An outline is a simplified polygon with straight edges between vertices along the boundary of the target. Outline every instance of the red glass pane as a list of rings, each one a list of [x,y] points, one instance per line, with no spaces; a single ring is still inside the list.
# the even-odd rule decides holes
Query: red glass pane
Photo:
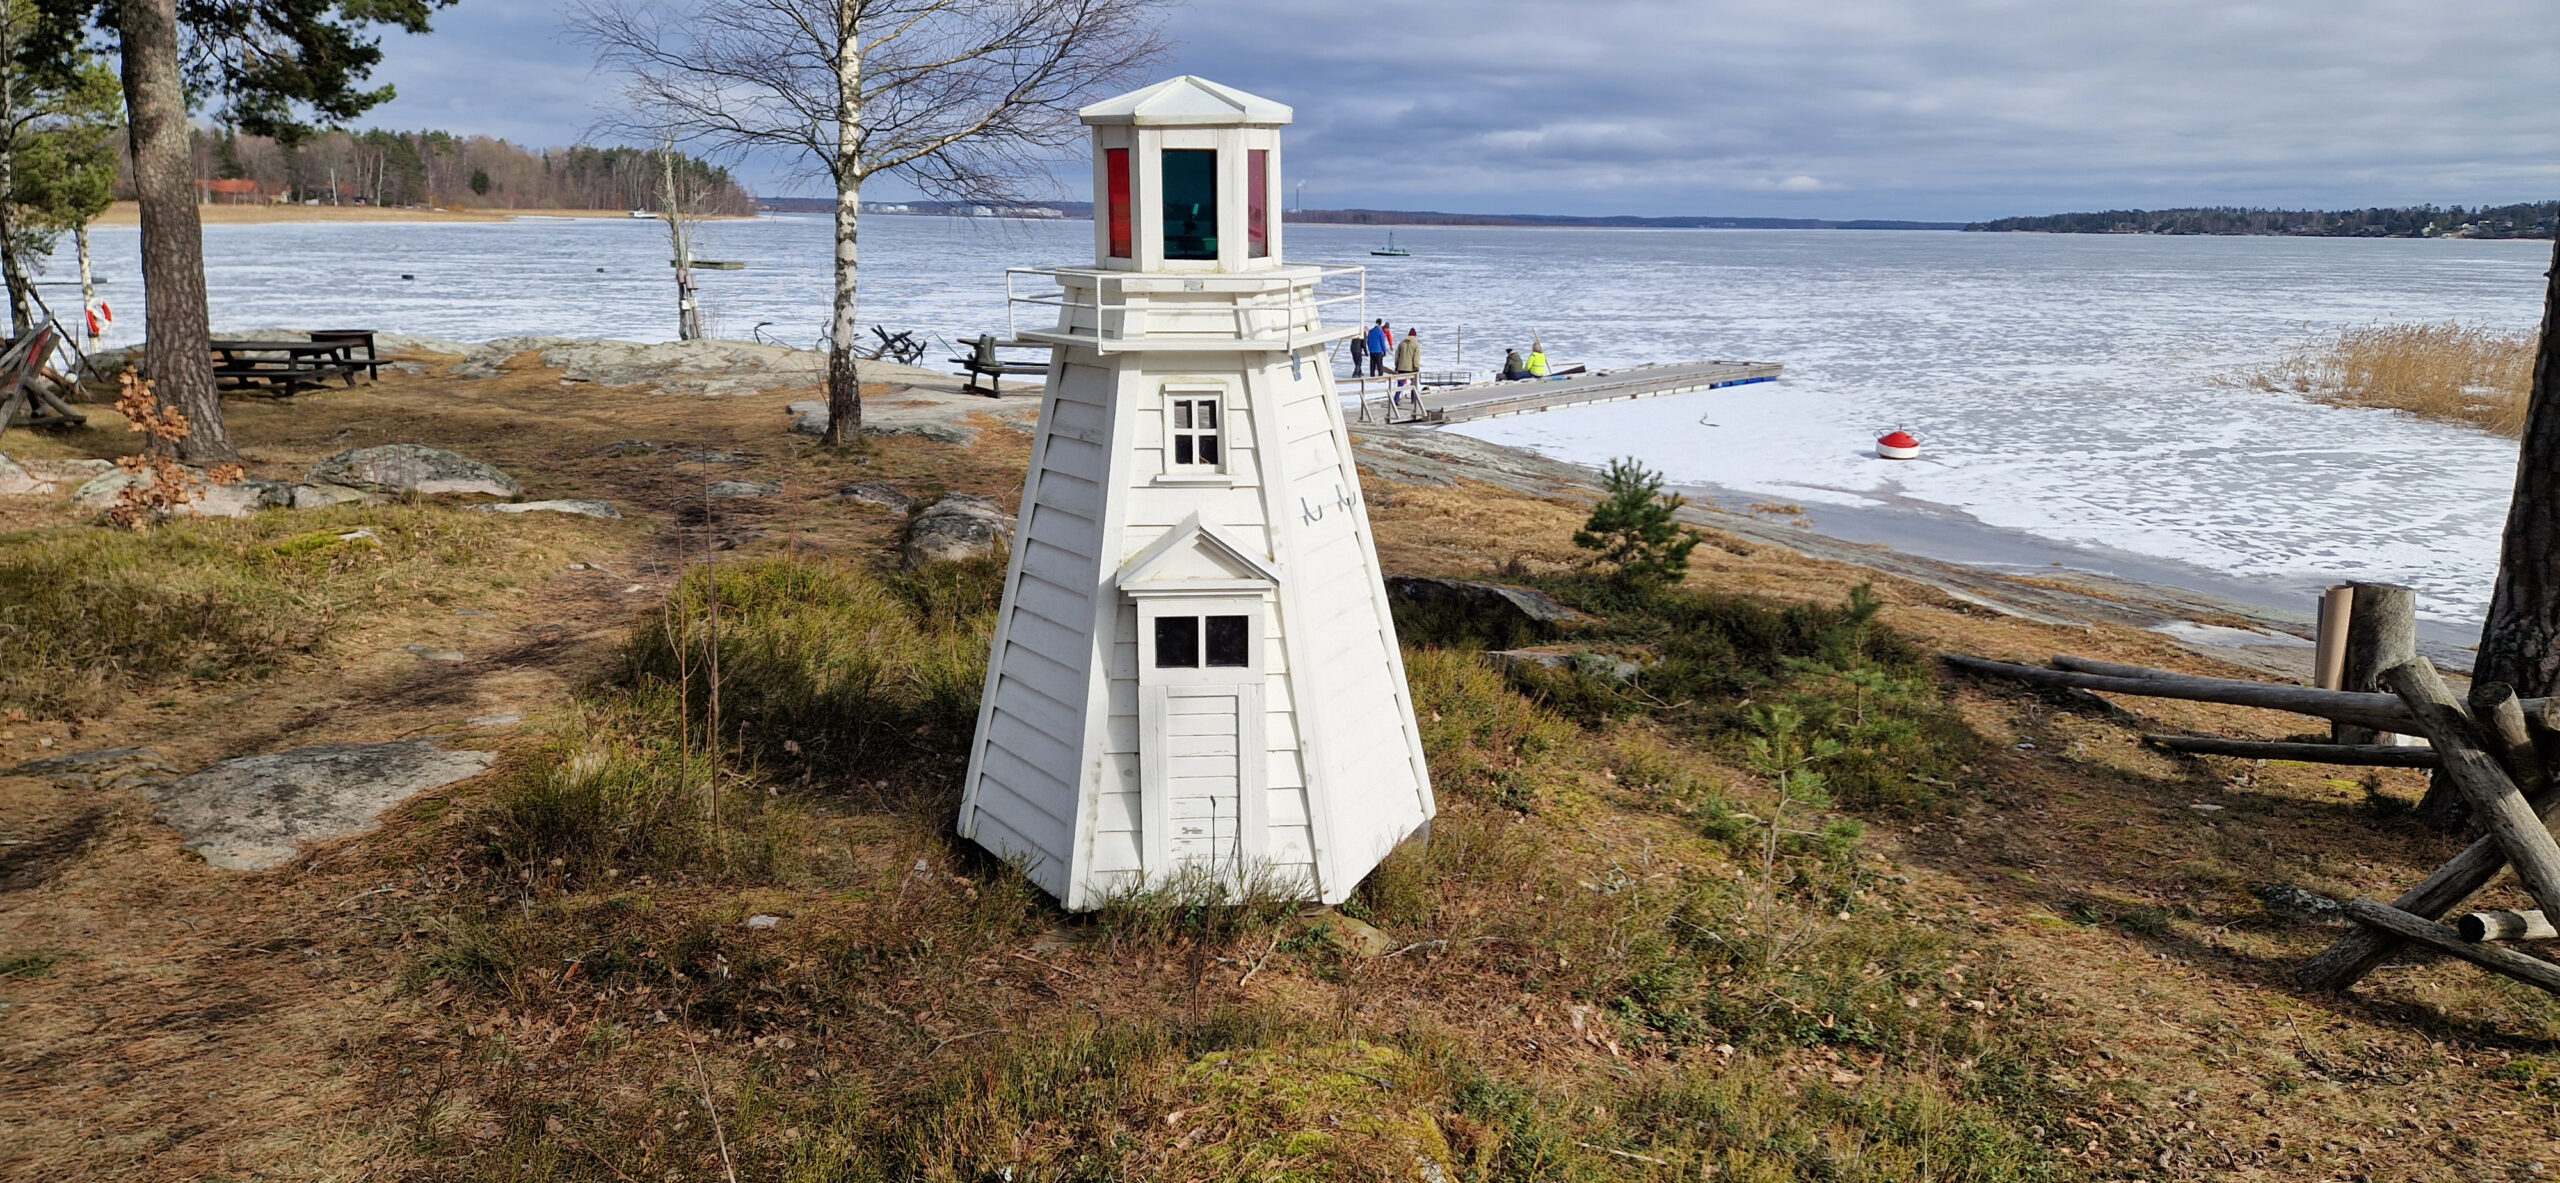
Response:
[[[1249,258],[1269,258],[1268,149],[1249,151],[1247,214],[1248,226]]]
[[[1129,150],[1122,148],[1106,149],[1107,200],[1109,237],[1109,258],[1130,258],[1134,255],[1132,200]]]

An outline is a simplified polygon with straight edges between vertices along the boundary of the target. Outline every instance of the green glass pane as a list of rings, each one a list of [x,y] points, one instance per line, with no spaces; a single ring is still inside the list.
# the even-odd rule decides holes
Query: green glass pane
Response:
[[[1162,189],[1164,201],[1164,258],[1180,260],[1213,260],[1218,256],[1217,153],[1213,150],[1167,150],[1162,153]]]

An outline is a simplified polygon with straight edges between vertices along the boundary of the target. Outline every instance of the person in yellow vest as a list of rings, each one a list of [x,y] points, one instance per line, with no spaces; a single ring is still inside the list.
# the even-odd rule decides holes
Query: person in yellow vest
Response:
[[[1527,375],[1534,379],[1546,379],[1549,375],[1549,360],[1543,349],[1542,344],[1533,342],[1532,349],[1526,361]]]

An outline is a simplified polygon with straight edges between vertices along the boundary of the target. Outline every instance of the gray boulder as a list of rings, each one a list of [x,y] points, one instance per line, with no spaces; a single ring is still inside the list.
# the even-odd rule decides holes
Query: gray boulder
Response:
[[[1489,625],[1521,627],[1536,636],[1551,636],[1561,630],[1589,623],[1591,618],[1536,590],[1478,582],[1432,577],[1390,576],[1384,581],[1390,596],[1410,604],[1458,612],[1478,618]]]
[[[349,450],[315,464],[306,476],[309,484],[335,484],[369,492],[392,493],[413,492],[427,495],[476,493],[510,498],[521,493],[521,486],[514,478],[492,466],[455,453],[413,444],[392,444]]]
[[[185,466],[182,476],[191,499],[168,510],[169,515],[217,518],[241,518],[260,509],[289,505],[290,486],[283,482],[249,479],[226,485],[214,485],[204,470]],[[75,504],[84,508],[103,511],[115,507],[122,491],[147,478],[142,475],[118,470],[81,484],[72,497]]]
[[[48,494],[57,491],[53,482],[35,477],[4,453],[0,453],[0,495],[23,495]]]
[[[1483,656],[1487,662],[1506,671],[1532,666],[1609,681],[1622,682],[1630,680],[1642,672],[1642,667],[1625,659],[1589,651],[1567,652],[1531,649],[1487,651]]]
[[[916,504],[916,499],[887,482],[863,482],[840,488],[831,499],[850,500],[902,512]]]
[[[28,474],[36,479],[75,487],[92,479],[117,471],[117,467],[112,461],[101,459],[31,460],[22,461],[21,466]]]
[[[371,827],[380,814],[413,796],[480,774],[495,760],[492,752],[446,751],[427,739],[380,743],[324,744],[225,761],[152,790],[160,819],[181,834],[184,846],[215,866],[238,870],[264,870],[295,858],[303,845],[357,834]]]
[[[934,562],[959,561],[988,556],[1003,557],[1009,553],[1015,519],[997,503],[987,498],[952,493],[919,511],[909,522],[902,550],[903,567],[912,570]]]
[[[294,484],[287,487],[284,500],[287,507],[298,510],[324,508],[335,505],[366,502],[371,496],[361,490],[334,484]]]
[[[733,480],[724,480],[709,484],[705,495],[714,499],[740,499],[759,498],[777,495],[782,491],[779,485]]]
[[[475,507],[481,512],[504,514],[520,514],[542,512],[570,514],[603,519],[618,519],[622,516],[612,504],[601,500],[581,499],[556,499],[518,503],[491,503]]]

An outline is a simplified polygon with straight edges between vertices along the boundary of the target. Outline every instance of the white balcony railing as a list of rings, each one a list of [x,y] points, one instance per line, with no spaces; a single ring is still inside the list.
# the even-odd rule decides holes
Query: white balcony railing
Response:
[[[1141,349],[1287,351],[1356,331],[1367,322],[1365,268],[1357,266],[1299,266],[1267,272],[1176,274],[1128,272],[1088,268],[1009,268],[1006,273],[1008,340],[1057,340],[1110,352]],[[1347,308],[1354,312],[1348,323],[1326,325],[1326,311]],[[1016,285],[1023,280],[1047,281],[1055,290],[1024,292]],[[1044,310],[1032,319],[1046,323],[1022,324],[1024,309]]]

